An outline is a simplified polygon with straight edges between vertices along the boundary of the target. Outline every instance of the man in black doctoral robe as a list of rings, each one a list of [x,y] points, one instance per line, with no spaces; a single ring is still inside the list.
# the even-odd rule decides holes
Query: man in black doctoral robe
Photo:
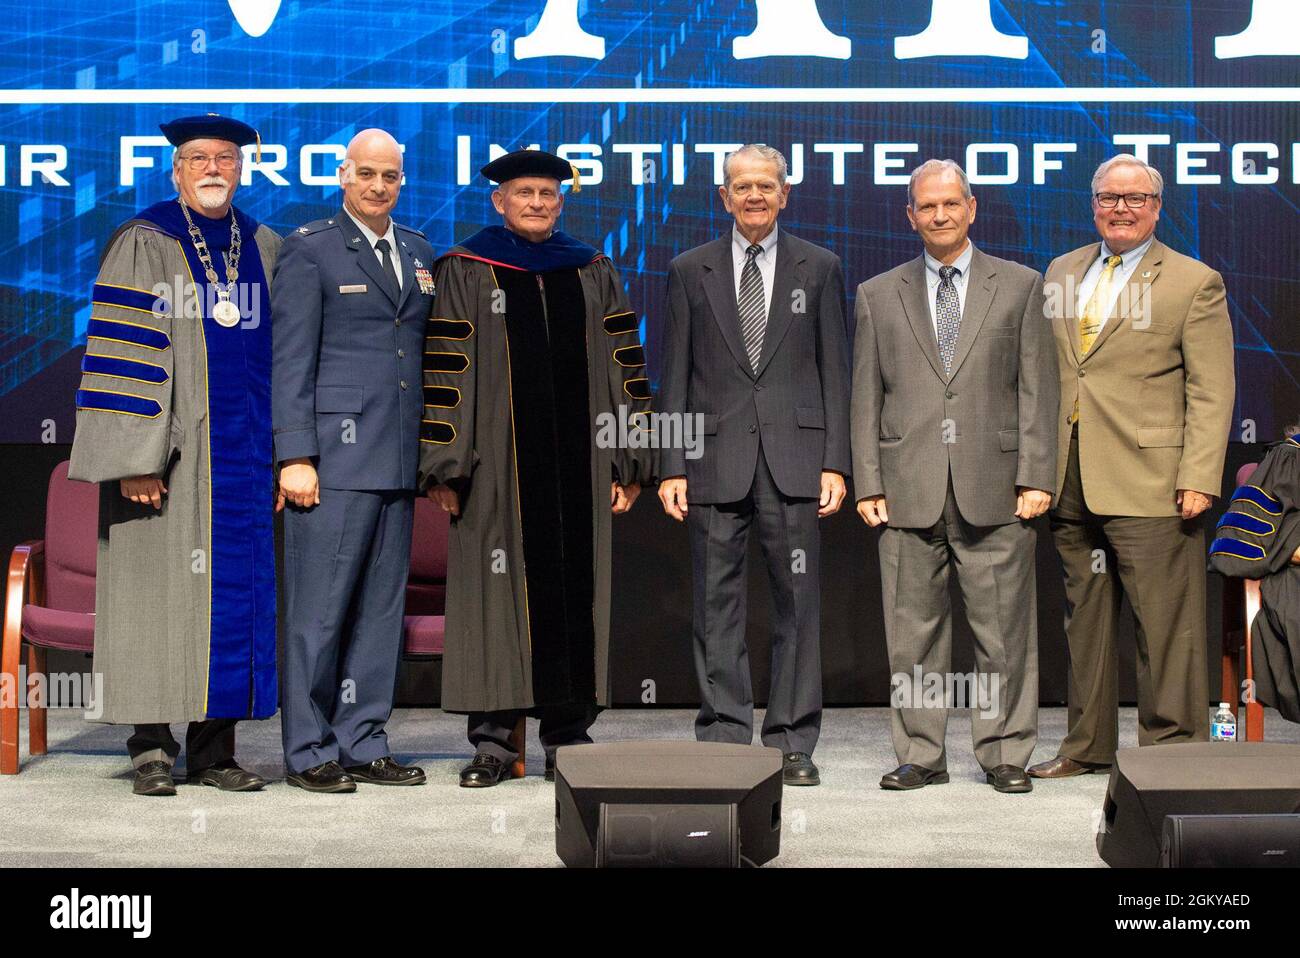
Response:
[[[482,230],[438,259],[435,271],[436,299],[424,350],[425,414],[421,437],[420,485],[451,517],[442,708],[468,714],[468,734],[477,754],[460,775],[463,787],[496,786],[519,755],[509,736],[524,713],[538,716],[548,779],[552,779],[556,748],[587,742],[598,708],[609,704],[610,556],[612,515],[628,510],[651,473],[648,424],[650,392],[637,321],[616,270],[604,254],[554,229],[564,202],[560,183],[573,175],[567,161],[541,151],[518,151],[486,165],[481,174],[500,184],[491,197],[505,224]]]

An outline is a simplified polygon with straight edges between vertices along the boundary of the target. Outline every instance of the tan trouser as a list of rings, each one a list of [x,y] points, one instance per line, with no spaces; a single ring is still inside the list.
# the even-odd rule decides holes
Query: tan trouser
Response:
[[[1209,740],[1205,615],[1205,545],[1201,520],[1185,521],[1178,517],[1118,517],[1094,515],[1086,506],[1081,484],[1076,433],[1057,507],[1051,513],[1052,532],[1064,569],[1068,611],[1066,625],[1069,654],[1069,730],[1057,753],[1077,761],[1110,764],[1118,745],[1118,631],[1122,599],[1127,596],[1136,616],[1139,745]]]

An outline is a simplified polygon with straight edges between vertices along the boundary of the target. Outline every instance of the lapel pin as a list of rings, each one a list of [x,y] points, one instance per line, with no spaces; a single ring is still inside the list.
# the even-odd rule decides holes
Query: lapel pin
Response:
[[[1149,278],[1152,276],[1152,271],[1148,270],[1143,273],[1143,277],[1144,279]]]

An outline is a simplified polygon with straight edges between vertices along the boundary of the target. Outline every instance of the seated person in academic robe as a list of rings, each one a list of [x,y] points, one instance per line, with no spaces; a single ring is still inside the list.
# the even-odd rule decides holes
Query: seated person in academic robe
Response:
[[[611,515],[626,512],[651,474],[648,419],[650,393],[637,322],[617,271],[605,255],[554,228],[564,203],[561,182],[574,176],[568,163],[543,151],[518,151],[486,165],[481,174],[499,184],[491,198],[505,225],[485,228],[437,260],[435,272],[436,297],[424,351],[425,420],[421,434],[420,487],[451,516],[442,708],[468,714],[468,736],[477,753],[461,775],[462,787],[496,786],[518,757],[509,735],[524,714],[538,716],[547,778],[553,781],[555,752],[561,746],[586,743],[599,708],[610,703]],[[632,427],[600,430],[620,419]]]
[[[1271,447],[1264,459],[1243,485],[1235,491],[1227,513],[1219,520],[1210,552],[1211,568],[1226,576],[1260,580],[1261,607],[1252,624],[1252,643],[1256,699],[1277,709],[1287,719],[1300,723],[1300,442],[1295,435]]]
[[[258,141],[254,129],[237,120],[209,114],[175,120],[160,127],[175,148],[171,175],[180,195],[150,206],[119,227],[108,243],[93,292],[69,477],[100,484],[94,671],[103,678],[103,722],[136,726],[127,746],[135,771],[135,795],[175,795],[171,770],[181,750],[167,723],[187,722],[187,780],[235,792],[261,789],[265,781],[234,763],[236,719],[270,717],[277,710],[276,611],[270,402],[271,322],[269,284],[281,240],[231,203],[243,168],[241,146]]]

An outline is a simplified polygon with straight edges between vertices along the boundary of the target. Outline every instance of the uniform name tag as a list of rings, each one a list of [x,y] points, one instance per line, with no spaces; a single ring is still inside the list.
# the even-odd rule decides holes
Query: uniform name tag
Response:
[[[368,288],[364,283],[359,285],[343,285],[339,286],[339,293],[342,294],[363,293],[367,292]]]

